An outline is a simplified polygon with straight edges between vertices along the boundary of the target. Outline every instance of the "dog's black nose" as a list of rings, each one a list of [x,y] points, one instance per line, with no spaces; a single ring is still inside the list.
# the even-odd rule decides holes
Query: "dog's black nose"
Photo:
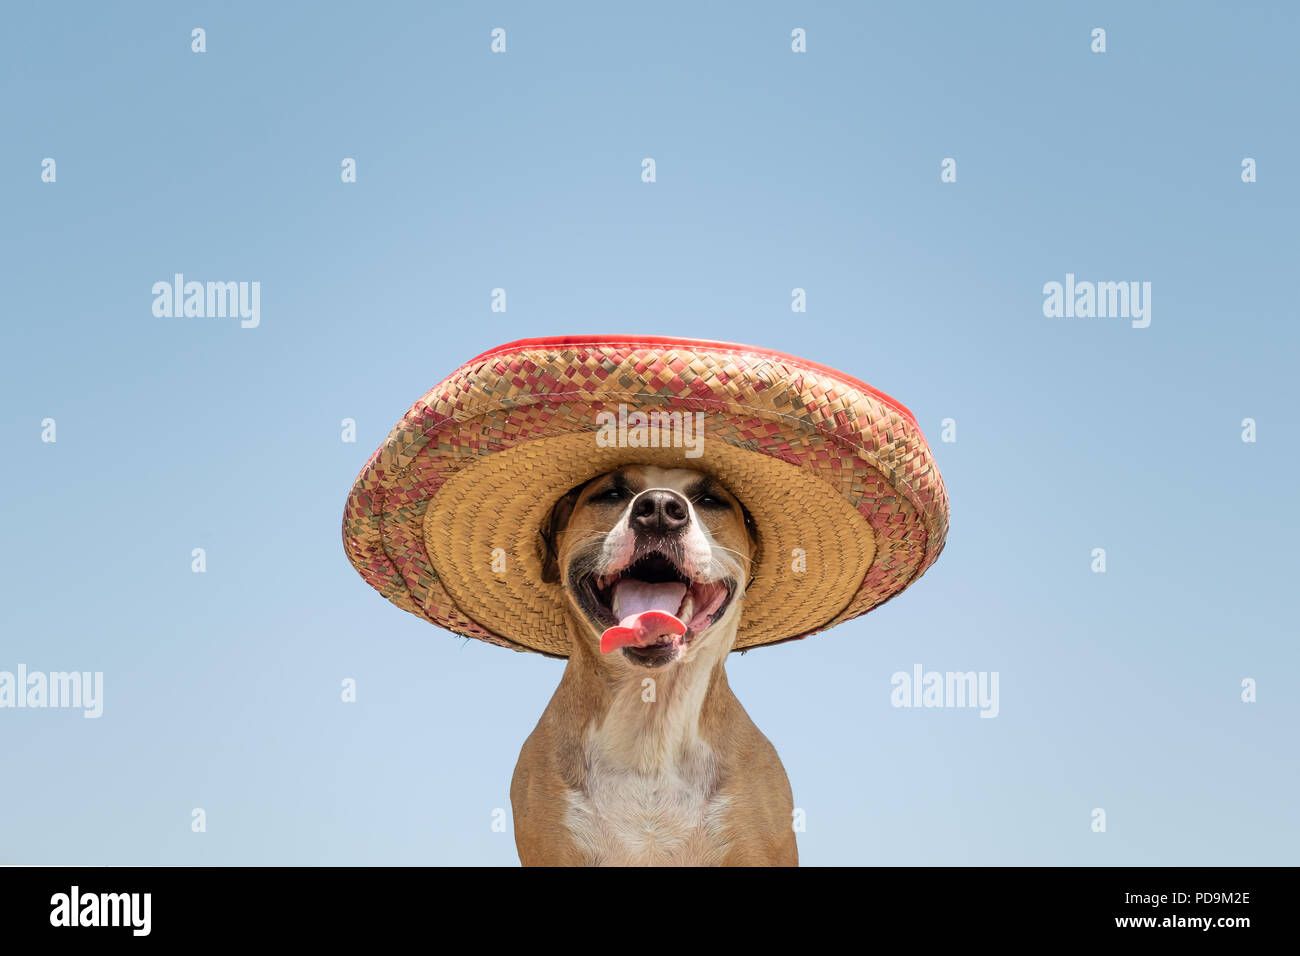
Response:
[[[674,492],[660,489],[647,491],[638,496],[633,506],[630,520],[634,530],[641,532],[663,535],[678,534],[685,529],[689,520],[689,509],[686,499]]]

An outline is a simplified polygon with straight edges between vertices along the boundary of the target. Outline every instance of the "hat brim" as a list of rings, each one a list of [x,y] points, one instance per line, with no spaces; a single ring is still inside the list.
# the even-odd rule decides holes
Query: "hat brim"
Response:
[[[693,468],[713,474],[747,506],[757,526],[759,545],[735,646],[737,651],[804,637],[866,612],[904,589],[937,558],[946,536],[948,508],[942,480],[919,428],[907,409],[863,383],[815,363],[747,346],[660,337],[585,336],[526,340],[501,347],[472,360],[416,403],[369,461],[353,486],[344,515],[344,543],[350,559],[364,578],[397,605],[450,630],[501,645],[565,658],[570,649],[560,586],[543,581],[539,530],[563,493],[597,475],[631,463]],[[599,443],[599,412],[618,413],[625,412],[702,413],[703,438],[686,458],[684,448],[611,446]]]

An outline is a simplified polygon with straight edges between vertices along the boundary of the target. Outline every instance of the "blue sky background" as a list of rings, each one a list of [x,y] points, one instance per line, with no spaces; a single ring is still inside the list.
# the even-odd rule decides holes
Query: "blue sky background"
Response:
[[[340,547],[340,514],[353,477],[407,407],[466,358],[519,336],[610,331],[687,335],[753,343],[837,366],[906,402],[929,435],[952,499],[948,550],[912,590],[871,614],[814,638],[731,658],[728,674],[742,703],[779,750],[808,825],[799,842],[804,864],[1294,864],[1299,860],[1295,592],[1297,450],[1297,8],[1276,4],[481,4],[46,3],[7,7],[0,35],[0,247],[6,307],[0,337],[6,547],[0,560],[0,669],[104,671],[105,714],[0,709],[0,863],[516,864],[512,833],[491,832],[521,745],[550,698],[563,664],[454,637],[392,606],[359,579]],[[890,707],[891,673],[924,668],[1000,672],[1001,716]],[[1152,323],[1043,317],[1041,287],[1065,277],[1152,282]],[[153,317],[151,286],[178,271],[193,279],[261,281],[262,321]],[[508,53],[489,53],[491,28],[507,29]],[[342,158],[357,158],[358,183],[340,183]],[[507,289],[508,313],[489,312],[492,288]],[[208,573],[190,573],[192,548],[207,549]],[[958,183],[939,182],[944,157],[958,160]],[[357,704],[338,701],[344,677],[358,681]],[[1240,182],[1244,156],[1258,160],[1258,183]],[[792,28],[807,29],[808,53],[790,52]],[[807,289],[808,313],[790,312],[792,288]],[[1090,572],[1092,548],[1107,549],[1108,573]],[[1088,49],[1095,26],[1109,31],[1104,56]],[[189,52],[194,26],[207,29],[207,53]],[[57,444],[40,442],[43,418],[57,419]],[[56,158],[57,183],[40,182],[42,158]],[[1106,808],[1107,833],[1090,831],[1092,808]],[[339,440],[344,417],[358,421],[356,444]],[[1245,677],[1258,681],[1258,703],[1240,702]],[[190,832],[193,807],[206,809],[207,833]],[[658,182],[640,182],[645,156],[656,158]],[[1258,442],[1240,440],[1244,417],[1258,421]],[[938,442],[948,416],[959,440]]]

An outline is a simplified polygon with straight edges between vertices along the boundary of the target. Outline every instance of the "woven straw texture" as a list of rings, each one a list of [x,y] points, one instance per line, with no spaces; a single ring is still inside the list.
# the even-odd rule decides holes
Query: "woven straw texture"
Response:
[[[658,338],[642,340],[594,337],[523,341],[498,348],[468,363],[414,404],[362,470],[346,503],[342,532],[348,557],[367,582],[400,607],[458,633],[512,648],[565,658],[570,650],[561,589],[542,580],[539,529],[559,496],[590,478],[629,462],[693,468],[715,474],[751,510],[761,541],[736,643],[738,650],[804,637],[860,615],[902,591],[932,564],[943,547],[949,520],[945,487],[919,428],[907,409],[856,380],[813,363],[747,346]],[[618,411],[622,404],[629,411],[704,412],[703,455],[686,459],[683,448],[599,447],[597,414]]]

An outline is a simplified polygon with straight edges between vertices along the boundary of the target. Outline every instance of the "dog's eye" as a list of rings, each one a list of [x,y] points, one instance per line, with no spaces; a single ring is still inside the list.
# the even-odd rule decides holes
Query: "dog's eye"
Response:
[[[713,495],[706,493],[695,498],[694,502],[696,506],[706,508],[715,508],[726,507],[726,503],[721,499]]]
[[[623,493],[621,488],[616,486],[610,488],[596,497],[596,500],[609,501],[616,501],[622,499]]]

